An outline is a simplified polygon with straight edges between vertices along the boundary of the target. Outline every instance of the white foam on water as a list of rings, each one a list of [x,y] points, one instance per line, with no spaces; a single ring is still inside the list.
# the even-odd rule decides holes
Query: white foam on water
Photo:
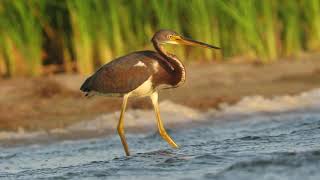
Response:
[[[18,128],[18,131],[0,131],[0,140],[5,139],[25,139],[32,138],[40,136],[46,135],[48,134],[44,131],[27,132],[22,128]]]
[[[245,114],[245,115],[264,112],[282,112],[295,110],[300,109],[312,108],[319,109],[320,107],[320,89],[315,89],[310,91],[304,92],[298,95],[292,96],[287,95],[283,96],[278,96],[271,98],[265,98],[261,96],[253,96],[245,97],[237,103],[233,105],[221,104],[220,107],[221,111],[220,114]]]
[[[236,104],[230,105],[224,103],[220,104],[220,110],[211,109],[205,113],[182,105],[176,104],[170,101],[162,101],[160,104],[161,117],[166,125],[171,124],[176,124],[180,123],[183,124],[195,122],[207,121],[213,119],[219,119],[225,116],[229,116],[234,114],[241,115],[255,115],[260,113],[269,112],[273,113],[300,110],[304,110],[310,108],[320,110],[320,89],[315,89],[310,91],[304,92],[298,95],[292,96],[287,95],[270,98],[265,98],[261,96],[251,96],[245,97]],[[10,132],[4,131],[0,132],[0,140],[9,139],[27,139],[29,138],[49,136],[51,134],[62,134],[71,133],[75,131],[99,131],[103,132],[107,129],[115,129],[117,125],[120,112],[116,112],[103,114],[92,120],[86,120],[72,125],[64,129],[55,129],[48,131],[26,132],[21,129],[16,132]],[[156,127],[156,118],[153,110],[134,110],[128,109],[125,114],[125,128],[138,128],[145,127],[155,129]]]
[[[161,117],[165,123],[176,123],[188,121],[196,121],[202,118],[203,114],[196,110],[182,105],[176,104],[170,101],[163,101],[159,104],[161,113]],[[97,130],[112,129],[116,128],[117,123],[119,118],[120,112],[109,113],[102,115],[93,120],[85,121],[72,125],[66,129],[70,130]],[[126,128],[132,128],[144,126],[149,127],[156,125],[156,118],[155,114],[153,110],[127,110],[125,114],[125,120],[124,118]]]

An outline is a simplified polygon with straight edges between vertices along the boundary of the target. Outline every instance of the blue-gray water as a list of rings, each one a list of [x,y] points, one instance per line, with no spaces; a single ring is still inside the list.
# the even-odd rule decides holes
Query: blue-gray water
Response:
[[[239,180],[274,179],[297,180],[320,179],[320,111],[296,111],[268,114],[257,114],[242,118],[238,120],[236,116],[228,120],[212,122],[186,129],[177,128],[169,130],[169,133],[181,147],[177,150],[171,149],[156,133],[138,134],[131,134],[127,135],[132,156],[125,157],[119,138],[116,134],[102,138],[71,141],[60,141],[47,144],[34,144],[11,147],[0,147],[0,179],[137,179],[222,179]]]

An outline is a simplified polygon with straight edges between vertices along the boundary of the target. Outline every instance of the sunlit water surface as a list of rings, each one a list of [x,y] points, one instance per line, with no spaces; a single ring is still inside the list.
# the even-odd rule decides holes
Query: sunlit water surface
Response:
[[[311,103],[312,106],[298,108],[294,110],[269,113],[250,112],[240,116],[234,115],[224,120],[219,121],[219,116],[204,116],[208,122],[189,128],[176,128],[169,130],[169,133],[182,148],[178,149],[172,149],[161,139],[157,133],[129,134],[127,136],[132,156],[125,158],[121,142],[116,134],[100,138],[81,140],[66,140],[43,144],[20,145],[8,147],[0,146],[0,179],[147,179],[222,179],[239,180],[274,179],[297,180],[320,179],[320,113],[318,104]]]

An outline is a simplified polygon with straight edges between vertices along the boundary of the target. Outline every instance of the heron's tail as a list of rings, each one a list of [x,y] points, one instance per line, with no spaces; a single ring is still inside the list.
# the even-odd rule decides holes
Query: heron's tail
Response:
[[[91,77],[89,77],[89,79],[88,77],[82,85],[81,84],[80,90],[84,92],[90,92],[91,90],[91,86],[90,88],[91,84]]]

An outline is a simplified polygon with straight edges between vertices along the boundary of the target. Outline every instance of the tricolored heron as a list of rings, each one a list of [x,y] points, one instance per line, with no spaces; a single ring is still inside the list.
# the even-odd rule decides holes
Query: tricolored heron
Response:
[[[124,132],[124,115],[127,103],[128,97],[150,97],[156,114],[158,129],[161,136],[165,140],[174,148],[178,148],[178,146],[167,133],[162,122],[160,115],[158,103],[158,92],[160,89],[175,88],[183,84],[186,79],[186,71],[184,66],[180,60],[176,56],[165,51],[162,45],[165,44],[181,44],[209,48],[220,49],[214,46],[186,38],[170,30],[160,30],[154,34],[152,40],[153,45],[157,52],[151,51],[142,51],[134,52],[116,59],[104,65],[91,76],[85,80],[80,89],[84,92],[86,92],[86,96],[99,95],[122,97],[123,101],[119,120],[117,130],[124,148],[126,155],[130,155]]]

